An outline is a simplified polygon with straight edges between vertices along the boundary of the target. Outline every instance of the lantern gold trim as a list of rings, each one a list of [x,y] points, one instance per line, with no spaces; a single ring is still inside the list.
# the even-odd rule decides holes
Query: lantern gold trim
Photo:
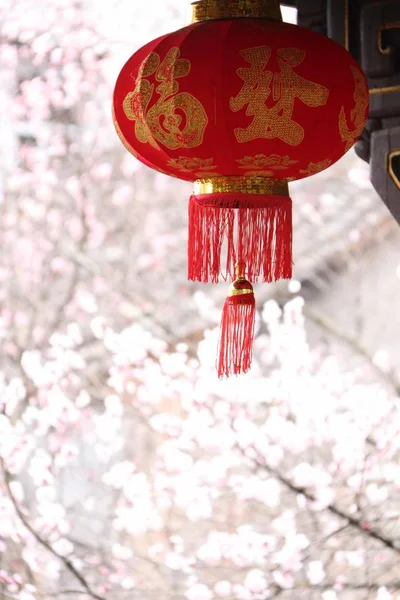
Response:
[[[199,179],[194,182],[194,195],[235,192],[247,194],[264,195],[272,195],[289,196],[288,185],[287,180],[262,177],[228,176],[225,177],[221,176],[204,179]]]
[[[280,6],[278,0],[199,0],[192,3],[192,23],[208,20],[220,19],[229,18],[227,19],[238,18],[264,18],[278,21],[282,21],[282,16]]]

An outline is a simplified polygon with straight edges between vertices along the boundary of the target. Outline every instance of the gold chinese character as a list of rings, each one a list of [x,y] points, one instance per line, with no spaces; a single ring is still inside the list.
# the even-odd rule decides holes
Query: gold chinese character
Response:
[[[140,142],[145,143],[149,142],[154,147],[158,149],[159,147],[154,138],[152,133],[149,128],[146,121],[146,111],[151,98],[153,94],[154,87],[145,77],[153,74],[159,65],[160,59],[157,54],[152,53],[141,63],[137,76],[135,88],[133,92],[128,93],[123,102],[123,110],[128,119],[135,121],[135,133],[136,137]]]
[[[180,54],[179,48],[172,48],[161,63],[159,55],[152,52],[143,62],[139,69],[134,91],[127,94],[123,103],[123,108],[127,118],[135,122],[135,132],[137,139],[143,143],[149,143],[156,148],[160,148],[159,143],[171,149],[196,147],[202,143],[204,133],[208,120],[202,104],[192,95],[185,92],[179,93],[179,84],[177,79],[184,77],[190,72],[191,65],[188,60],[179,58]],[[155,73],[155,80],[160,83],[156,88],[158,98],[151,108],[148,108],[154,93],[154,86],[147,78]]]
[[[238,95],[230,100],[230,107],[235,113],[247,105],[246,116],[253,116],[252,123],[246,128],[235,128],[235,135],[238,142],[247,142],[260,138],[272,139],[277,138],[292,146],[298,146],[304,139],[304,128],[292,118],[296,99],[311,107],[318,107],[326,104],[330,92],[327,88],[306,79],[295,72],[294,68],[300,65],[305,60],[305,51],[295,48],[285,48],[277,50],[280,71],[274,74],[272,71],[264,70],[271,57],[271,48],[264,46],[244,50],[240,53],[250,64],[251,68],[241,68],[236,72],[245,83]],[[273,106],[267,106],[267,101],[272,93]]]
[[[242,50],[240,53],[251,66],[250,68],[238,68],[237,73],[244,82],[243,87],[235,98],[231,97],[230,102],[230,107],[233,112],[237,112],[242,109],[247,105],[246,115],[254,117],[252,123],[247,129],[237,128],[235,130],[236,139],[240,142],[244,142],[256,139],[260,137],[264,137],[269,125],[269,110],[266,106],[266,102],[271,92],[271,83],[273,75],[272,71],[263,71],[271,56],[271,48],[263,46]]]
[[[350,114],[352,123],[354,127],[352,130],[348,127],[345,110],[342,106],[339,116],[339,132],[342,140],[346,142],[345,151],[347,152],[354,144],[356,140],[361,134],[364,128],[366,118],[366,114],[369,104],[369,92],[362,74],[357,68],[351,65],[350,67],[353,76],[355,87],[354,97],[355,105]]]

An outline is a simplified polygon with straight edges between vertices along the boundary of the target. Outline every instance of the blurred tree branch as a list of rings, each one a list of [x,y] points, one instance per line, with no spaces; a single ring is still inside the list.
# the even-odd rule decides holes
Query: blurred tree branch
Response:
[[[4,481],[8,496],[12,503],[16,513],[24,526],[36,540],[39,544],[49,552],[62,563],[67,570],[71,573],[82,586],[86,594],[95,600],[106,600],[104,597],[96,593],[90,586],[83,575],[79,572],[72,562],[66,557],[61,555],[54,550],[51,544],[47,541],[32,527],[23,513],[12,491],[10,484],[12,480],[12,475],[7,470],[4,463],[4,461],[0,456],[0,464],[3,475]]]
[[[364,522],[360,519],[355,517],[332,503],[327,505],[324,509],[333,515],[347,521],[349,525],[353,527],[365,536],[374,539],[378,541],[388,548],[400,554],[400,548],[396,543],[396,541],[386,536],[377,530],[372,528],[369,523]],[[259,459],[254,459],[258,468],[266,470],[271,475],[277,479],[284,486],[293,493],[302,495],[310,502],[318,503],[318,499],[311,492],[304,488],[296,485],[285,475],[281,473],[276,469]]]
[[[356,339],[341,329],[325,315],[315,309],[306,303],[303,310],[306,317],[321,329],[338,341],[346,345],[357,355],[364,359],[379,378],[381,380],[388,385],[397,396],[400,397],[400,382],[393,371],[387,372],[383,371],[374,361],[367,349]]]

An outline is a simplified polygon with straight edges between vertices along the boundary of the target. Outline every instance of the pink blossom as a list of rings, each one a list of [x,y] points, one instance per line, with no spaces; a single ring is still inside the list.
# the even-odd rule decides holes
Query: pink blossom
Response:
[[[380,487],[376,484],[369,484],[366,489],[366,494],[368,498],[373,505],[379,505],[384,502],[388,499],[389,493],[387,487]]]
[[[123,174],[124,178],[129,179],[133,175],[140,169],[143,168],[142,163],[132,156],[128,154],[125,154],[123,159],[121,163],[121,170]]]
[[[90,314],[93,314],[97,312],[97,305],[96,301],[94,297],[91,293],[85,291],[81,291],[77,296],[77,302],[80,307],[86,312]]]
[[[324,600],[337,600],[337,594],[332,590],[328,590],[324,592],[323,591],[322,598]]]
[[[77,408],[82,409],[89,405],[91,401],[91,400],[90,396],[86,390],[81,390],[78,395],[75,402]]]
[[[183,427],[183,423],[182,419],[173,415],[165,413],[155,415],[151,418],[150,423],[154,430],[160,433],[171,436],[175,437],[180,433]]]
[[[127,185],[119,187],[113,192],[112,197],[112,203],[116,206],[121,207],[128,204],[133,201],[133,196],[131,187]]]
[[[261,570],[257,569],[253,569],[247,573],[244,583],[244,586],[250,590],[254,594],[258,594],[265,593],[267,589],[267,582],[264,574]]]
[[[297,280],[294,279],[290,281],[288,285],[288,289],[290,293],[295,294],[299,293],[301,289],[301,282]]]
[[[133,557],[133,553],[131,549],[125,546],[123,546],[119,544],[114,544],[111,549],[112,553],[114,557],[120,560],[126,561]]]
[[[209,587],[203,584],[196,584],[189,588],[185,594],[185,598],[188,600],[212,600],[214,596],[212,592]]]
[[[294,576],[290,573],[286,571],[287,572],[284,572],[280,570],[275,570],[273,573],[273,578],[274,580],[279,586],[280,587],[284,589],[289,589],[293,588],[295,584],[295,580]]]
[[[262,313],[262,317],[264,321],[268,324],[272,324],[277,322],[281,316],[282,312],[275,300],[271,300],[264,304]]]
[[[335,553],[335,560],[340,563],[349,565],[355,568],[361,568],[364,564],[364,557],[362,551],[339,551]]]
[[[55,257],[51,262],[51,268],[54,273],[59,274],[64,274],[71,270],[71,266],[72,266],[70,262],[64,258],[59,257]]]
[[[209,565],[217,565],[220,561],[222,557],[221,549],[217,546],[209,543],[204,545],[200,547],[197,553],[198,558],[205,563]]]
[[[379,349],[375,354],[373,358],[374,364],[383,371],[383,372],[388,373],[391,371],[392,367],[391,361],[389,355],[387,351],[383,349]]]
[[[37,488],[35,493],[36,495],[37,501],[41,504],[49,503],[53,502],[56,498],[56,491],[53,487],[47,486],[42,486]]]
[[[222,598],[227,598],[231,596],[232,592],[232,586],[230,582],[226,580],[222,580],[218,582],[217,582],[214,587],[214,591],[217,597]]]
[[[323,565],[321,561],[312,561],[308,564],[307,571],[307,577],[311,585],[318,585],[323,582],[326,576],[325,572],[323,568]]]
[[[18,600],[35,600],[35,596],[31,593],[27,591],[23,590],[21,590],[18,595]]]
[[[383,587],[379,588],[376,598],[376,600],[391,600],[394,598],[392,594],[390,593],[389,592],[386,587]]]
[[[136,585],[135,579],[134,579],[131,577],[125,577],[121,582],[121,587],[125,590],[130,590],[137,586]]]
[[[155,544],[149,548],[148,555],[149,553],[150,558],[152,558],[156,557],[163,552],[164,548],[163,544]]]
[[[9,485],[11,491],[13,495],[13,496],[19,505],[23,500],[24,498],[24,491],[22,486],[20,482],[16,480],[12,480]]]
[[[239,600],[252,600],[253,596],[252,592],[245,587],[245,586],[238,584],[237,584],[233,586],[233,590],[235,597]]]
[[[61,538],[52,544],[53,549],[56,553],[62,556],[66,556],[70,555],[73,551],[74,550],[74,546],[70,541],[66,539]]]
[[[106,329],[106,325],[104,317],[99,316],[94,318],[90,321],[90,326],[92,331],[94,335],[97,339],[102,339],[104,336]]]
[[[164,561],[166,566],[170,569],[176,571],[182,571],[184,568],[186,560],[179,554],[175,552],[170,552],[166,554]]]

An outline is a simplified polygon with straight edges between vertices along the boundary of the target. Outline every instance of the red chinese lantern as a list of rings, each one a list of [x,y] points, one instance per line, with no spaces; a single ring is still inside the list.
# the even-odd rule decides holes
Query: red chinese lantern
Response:
[[[221,330],[218,370],[220,376],[247,371],[250,366],[255,311],[254,294],[250,282],[269,282],[292,276],[292,241],[291,200],[288,194],[288,182],[309,176],[329,167],[351,148],[362,132],[368,114],[369,91],[361,68],[348,52],[330,39],[303,28],[282,22],[278,0],[201,0],[193,4],[193,24],[150,42],[128,60],[118,77],[113,98],[113,117],[118,134],[128,150],[149,167],[176,177],[194,182],[194,192],[189,202],[188,276],[190,280],[217,283],[220,278],[236,278],[225,306]]]

